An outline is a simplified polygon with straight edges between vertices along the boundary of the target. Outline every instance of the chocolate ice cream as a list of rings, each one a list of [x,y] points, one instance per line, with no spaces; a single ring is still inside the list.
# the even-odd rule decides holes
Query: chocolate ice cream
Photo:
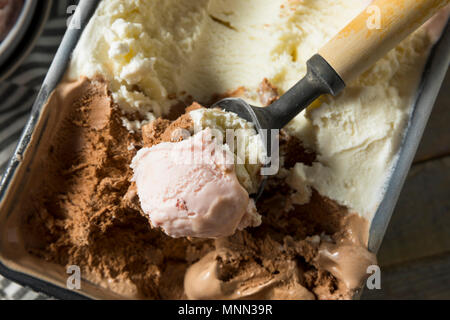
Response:
[[[293,205],[286,196],[294,192],[282,179],[273,179],[257,207],[263,218],[261,227],[237,232],[233,237],[216,240],[172,238],[153,227],[141,210],[135,187],[131,181],[132,171],[129,165],[138,149],[173,140],[173,132],[180,128],[190,129],[193,124],[188,111],[202,107],[195,103],[178,120],[159,119],[143,127],[142,133],[131,133],[122,126],[120,109],[112,102],[105,80],[81,78],[78,82],[61,84],[50,99],[49,106],[63,110],[58,127],[44,157],[39,160],[41,172],[40,179],[32,183],[40,188],[33,188],[26,218],[23,222],[24,235],[29,253],[61,265],[80,265],[84,278],[101,286],[106,287],[126,298],[167,299],[194,298],[257,299],[308,299],[351,298],[361,282],[367,265],[375,263],[375,257],[367,252],[367,222],[358,216],[350,214],[347,209],[314,192],[312,202],[303,206]],[[287,166],[299,162],[310,164],[315,154],[303,148],[298,140],[282,133],[281,147]],[[360,255],[346,255],[344,259],[355,259],[354,263],[347,264],[343,261],[334,261],[324,252],[348,249],[363,252],[362,259]],[[196,282],[199,275],[207,268],[213,268],[215,277],[210,281]],[[349,264],[354,268],[349,272]]]
[[[49,108],[60,108],[62,113],[59,126],[44,157],[39,160],[40,178],[33,182],[31,201],[27,209],[29,213],[24,221],[24,236],[29,252],[56,264],[67,265],[80,265],[83,277],[93,282],[111,289],[127,298],[175,299],[184,297],[183,282],[184,272],[188,265],[197,260],[214,248],[209,241],[190,242],[186,239],[174,239],[151,227],[147,220],[141,213],[136,202],[136,195],[130,181],[132,172],[129,166],[132,158],[142,143],[140,136],[131,134],[122,126],[118,109],[112,103],[104,81],[82,79],[78,82],[61,84],[50,99]]]

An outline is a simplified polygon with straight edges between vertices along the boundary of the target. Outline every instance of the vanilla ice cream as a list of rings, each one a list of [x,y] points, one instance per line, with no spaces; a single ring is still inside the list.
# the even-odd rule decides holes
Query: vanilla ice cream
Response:
[[[215,95],[244,87],[244,99],[255,105],[261,105],[257,98],[258,86],[265,77],[283,93],[306,74],[306,61],[354,17],[369,4],[369,0],[350,0],[346,1],[326,0],[315,1],[257,0],[127,1],[102,1],[75,51],[69,71],[70,77],[103,75],[109,80],[114,100],[128,113],[139,112],[145,122],[168,113],[172,106],[192,96],[196,101],[205,102],[211,101]],[[429,39],[420,30],[353,83],[338,97],[325,97],[294,119],[287,129],[288,133],[299,138],[320,156],[312,167],[300,164],[291,170],[289,180],[291,185],[300,190],[297,197],[301,203],[307,201],[309,188],[315,188],[322,194],[348,207],[371,220],[383,196],[385,184],[395,163],[396,156],[411,110],[411,104],[429,48]],[[139,128],[141,123],[124,119],[124,123],[131,129]],[[424,57],[412,67],[408,61],[417,61],[418,56]],[[298,176],[303,180],[294,181]]]
[[[205,129],[194,136],[180,142],[161,143],[151,148],[142,148],[133,160],[134,178],[143,211],[149,216],[150,220],[155,227],[160,227],[169,235],[173,237],[182,237],[219,238],[233,235],[237,229],[241,230],[249,226],[259,226],[262,218],[257,214],[254,201],[249,199],[249,194],[240,184],[236,176],[234,165],[234,156],[225,145],[219,143],[213,138],[211,129]]]

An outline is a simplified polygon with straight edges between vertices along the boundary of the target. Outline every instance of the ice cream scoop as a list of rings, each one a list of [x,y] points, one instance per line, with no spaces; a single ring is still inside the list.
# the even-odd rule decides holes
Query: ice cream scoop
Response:
[[[439,10],[448,4],[450,0],[374,0],[371,5],[352,21],[307,62],[307,75],[270,106],[263,108],[252,106],[240,98],[229,98],[220,101],[213,106],[235,113],[246,120],[254,123],[256,129],[262,133],[269,157],[271,153],[271,144],[270,129],[280,129],[285,126],[297,115],[323,94],[337,95],[353,80],[370,67],[410,34],[417,29]],[[262,182],[260,189],[264,186]]]

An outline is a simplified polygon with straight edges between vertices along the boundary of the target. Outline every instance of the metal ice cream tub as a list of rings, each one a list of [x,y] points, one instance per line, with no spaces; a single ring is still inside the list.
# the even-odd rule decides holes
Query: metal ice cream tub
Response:
[[[66,270],[63,266],[58,267],[28,254],[24,245],[18,238],[18,230],[23,213],[18,210],[16,204],[28,201],[27,194],[23,191],[30,180],[40,172],[33,171],[33,164],[37,158],[39,149],[46,141],[47,134],[54,126],[53,121],[58,111],[45,107],[48,97],[64,76],[71,54],[77,43],[83,30],[97,7],[99,0],[81,0],[74,17],[81,28],[68,29],[49,71],[35,103],[28,123],[0,184],[0,274],[18,283],[54,297],[66,299],[95,298],[120,298],[111,292],[85,280],[82,281],[82,289],[78,291],[70,291],[66,286],[67,277]],[[448,24],[443,34],[432,50],[416,95],[410,123],[405,135],[393,173],[388,183],[385,196],[380,205],[371,226],[369,248],[373,253],[378,251],[404,182],[411,165],[450,61],[450,28]]]

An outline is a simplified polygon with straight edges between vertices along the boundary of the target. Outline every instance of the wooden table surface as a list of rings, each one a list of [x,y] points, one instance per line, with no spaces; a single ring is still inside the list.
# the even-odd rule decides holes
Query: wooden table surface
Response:
[[[446,78],[436,103],[417,154],[389,226],[378,256],[381,272],[381,290],[365,290],[362,299],[450,299],[450,109],[450,71]]]

